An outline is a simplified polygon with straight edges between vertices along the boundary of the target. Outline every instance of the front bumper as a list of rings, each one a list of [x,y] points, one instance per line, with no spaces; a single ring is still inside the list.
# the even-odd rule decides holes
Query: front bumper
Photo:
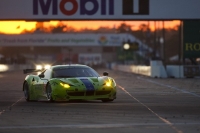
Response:
[[[61,101],[78,100],[99,100],[108,99],[112,100],[116,99],[116,92],[113,88],[112,90],[103,90],[87,91],[70,91],[66,90],[61,92],[53,93],[52,94],[53,99],[56,101]]]

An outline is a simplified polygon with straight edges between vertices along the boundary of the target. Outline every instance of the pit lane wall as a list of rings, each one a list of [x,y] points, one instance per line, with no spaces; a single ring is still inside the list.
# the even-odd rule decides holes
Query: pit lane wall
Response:
[[[161,61],[151,61],[151,65],[149,66],[145,66],[129,65],[121,65],[113,64],[111,65],[111,69],[119,71],[121,71],[125,72],[138,74],[148,76],[155,78],[185,78],[184,73],[184,67],[180,65],[181,66],[175,65],[167,65],[165,68]]]
[[[6,72],[18,70],[29,69],[34,68],[30,65],[19,65],[15,64],[17,65],[12,65],[0,64],[0,72]]]
[[[163,62],[153,61],[150,66],[146,66],[128,65],[119,65],[112,63],[108,68],[119,71],[127,72],[132,73],[143,75],[155,78],[176,78],[195,77],[200,77],[200,66],[193,66],[171,65],[167,65],[165,68],[162,63]],[[29,69],[33,68],[33,66],[29,65],[10,65],[0,64],[0,72],[6,72],[18,70]]]

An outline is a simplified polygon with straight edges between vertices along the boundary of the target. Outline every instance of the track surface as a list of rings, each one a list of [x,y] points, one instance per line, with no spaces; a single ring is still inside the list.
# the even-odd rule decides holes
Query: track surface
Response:
[[[113,102],[109,103],[103,103],[99,101],[71,102],[62,102],[50,103],[42,101],[36,102],[26,102],[23,97],[22,84],[25,77],[21,71],[2,73],[0,73],[0,133],[41,133],[45,132],[52,133],[58,132],[60,133],[64,132],[83,133],[89,132],[102,133],[134,133],[132,132],[141,133],[200,133],[200,79],[157,79],[115,71],[107,70],[110,76],[116,79],[118,87],[117,99]],[[100,74],[105,70],[98,70]]]

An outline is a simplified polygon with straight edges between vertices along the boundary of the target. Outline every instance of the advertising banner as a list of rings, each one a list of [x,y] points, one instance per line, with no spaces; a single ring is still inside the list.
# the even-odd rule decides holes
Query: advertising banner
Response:
[[[183,22],[183,45],[184,43],[183,50],[183,54],[184,58],[199,58],[200,56],[200,21],[194,21],[186,20],[184,21]]]
[[[60,20],[148,20],[153,20],[157,19],[159,20],[190,19],[200,19],[200,10],[199,6],[200,4],[200,0],[0,0],[0,20]]]
[[[100,34],[102,33],[97,34],[91,33],[85,34],[87,33],[81,34],[82,33],[71,34],[67,34],[63,33],[65,34],[31,34],[11,35],[0,35],[0,46],[121,46],[123,41],[127,39],[131,39],[129,40],[134,41],[137,39],[133,36],[128,34],[123,33],[119,34]]]

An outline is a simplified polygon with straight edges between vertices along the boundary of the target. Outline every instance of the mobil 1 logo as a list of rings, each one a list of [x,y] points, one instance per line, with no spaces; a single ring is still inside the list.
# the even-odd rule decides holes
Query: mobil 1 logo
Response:
[[[123,4],[123,15],[149,15],[149,0],[123,0],[122,6]]]

